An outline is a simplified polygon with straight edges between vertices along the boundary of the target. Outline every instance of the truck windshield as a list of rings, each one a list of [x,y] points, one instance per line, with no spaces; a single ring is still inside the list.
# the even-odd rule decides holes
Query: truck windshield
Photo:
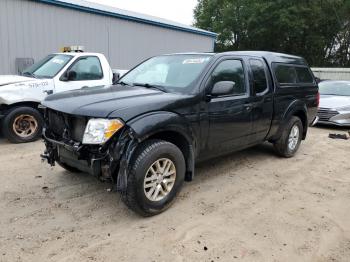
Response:
[[[150,59],[144,62],[135,68],[120,79],[120,83],[135,86],[141,86],[150,88],[155,87],[161,88],[168,92],[172,92],[189,93],[191,84],[197,79],[204,68],[211,59],[212,55],[194,54],[185,54],[181,55],[167,55],[150,58]]]
[[[22,75],[38,78],[52,78],[72,59],[72,55],[55,54],[57,55],[50,55],[39,61],[23,71]]]

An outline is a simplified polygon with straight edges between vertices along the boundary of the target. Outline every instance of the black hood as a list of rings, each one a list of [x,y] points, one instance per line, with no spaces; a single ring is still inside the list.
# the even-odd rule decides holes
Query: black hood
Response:
[[[170,93],[166,93],[158,90],[140,87],[136,87],[116,85],[114,86],[88,88],[65,92],[60,93],[48,96],[42,103],[46,107],[62,112],[75,115],[94,117],[105,118],[112,117],[110,118],[118,117],[126,121],[127,121],[134,117],[144,113],[175,108],[181,104],[182,107],[187,100],[190,105],[193,96]]]

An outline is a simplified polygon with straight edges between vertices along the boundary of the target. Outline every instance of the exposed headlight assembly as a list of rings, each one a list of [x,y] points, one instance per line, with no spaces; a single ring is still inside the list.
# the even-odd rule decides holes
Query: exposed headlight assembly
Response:
[[[84,134],[83,139],[83,144],[102,144],[109,140],[116,132],[124,126],[124,124],[121,120],[117,119],[90,119],[87,124]]]

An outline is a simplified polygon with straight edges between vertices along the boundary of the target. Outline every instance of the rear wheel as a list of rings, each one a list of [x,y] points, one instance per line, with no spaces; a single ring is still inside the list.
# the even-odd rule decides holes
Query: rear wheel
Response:
[[[180,149],[172,143],[160,140],[150,140],[140,145],[135,154],[128,180],[126,192],[122,194],[122,199],[127,206],[136,212],[143,216],[150,216],[158,214],[167,209],[170,205],[183,184],[185,173],[185,162],[184,157]]]
[[[20,143],[31,142],[36,140],[41,137],[42,132],[43,120],[42,116],[39,111],[33,108],[29,107],[16,107],[11,109],[8,113],[3,120],[3,131],[2,129],[4,135],[10,142],[15,143]]]
[[[299,117],[295,116],[291,117],[284,129],[281,137],[274,143],[274,147],[277,153],[281,156],[289,158],[290,157],[294,156],[297,151],[299,148],[302,138],[303,130],[303,126],[301,121]]]

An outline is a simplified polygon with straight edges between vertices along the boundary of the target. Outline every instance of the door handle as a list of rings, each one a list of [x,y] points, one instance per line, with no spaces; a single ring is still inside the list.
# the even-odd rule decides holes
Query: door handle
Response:
[[[43,93],[47,93],[45,94],[49,95],[53,94],[53,90],[44,90]]]

